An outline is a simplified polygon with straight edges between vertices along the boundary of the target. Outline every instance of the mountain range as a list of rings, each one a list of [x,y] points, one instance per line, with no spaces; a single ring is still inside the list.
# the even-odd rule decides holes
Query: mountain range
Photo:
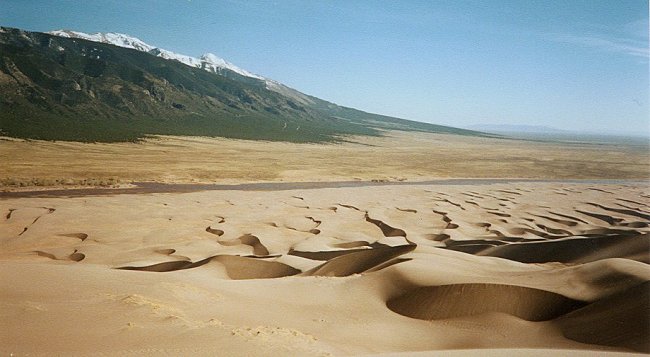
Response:
[[[487,135],[478,132],[384,116],[341,106],[300,92],[281,83],[246,71],[210,53],[197,58],[179,54],[150,45],[134,37],[115,33],[87,34],[73,31],[59,30],[48,33],[31,32],[13,28],[0,27],[0,135],[34,139],[97,142],[132,141],[151,135],[197,135],[262,140],[275,140],[295,142],[316,142],[344,140],[349,135],[380,135],[387,130],[419,131],[468,135]]]

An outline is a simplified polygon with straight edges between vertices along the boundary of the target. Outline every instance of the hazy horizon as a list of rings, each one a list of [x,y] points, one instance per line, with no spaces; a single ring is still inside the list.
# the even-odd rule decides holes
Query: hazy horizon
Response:
[[[250,1],[156,1],[95,3],[24,1],[5,0],[0,18],[1,25],[43,32],[62,28],[85,32],[119,32],[137,37],[150,44],[176,52],[194,56],[212,52],[247,70],[281,82],[300,91],[342,105],[370,112],[431,123],[461,127],[484,124],[537,125],[588,133],[646,136],[650,133],[648,114],[648,3],[644,1],[609,2],[605,1],[530,3],[503,1],[491,3],[468,1],[349,2],[306,3],[285,0],[273,3]]]
[[[507,124],[483,123],[464,126],[463,129],[492,133],[533,134],[540,134],[546,136],[561,135],[559,136],[590,137],[604,137],[641,139],[646,141],[650,139],[650,132],[625,133],[609,132],[605,133],[601,132],[585,130],[581,131],[575,130],[570,130],[542,125],[529,125]]]

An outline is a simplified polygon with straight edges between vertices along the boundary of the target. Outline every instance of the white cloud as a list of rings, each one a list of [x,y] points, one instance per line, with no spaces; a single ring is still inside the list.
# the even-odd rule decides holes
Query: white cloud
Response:
[[[619,38],[608,38],[598,35],[586,35],[582,36],[562,34],[563,35],[555,35],[552,37],[554,41],[579,45],[604,51],[620,53],[640,57],[649,58],[650,54],[647,41]]]

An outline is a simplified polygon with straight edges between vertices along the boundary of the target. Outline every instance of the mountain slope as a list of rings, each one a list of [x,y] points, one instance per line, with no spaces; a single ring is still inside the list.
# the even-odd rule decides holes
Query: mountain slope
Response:
[[[362,120],[367,120],[371,126],[373,122],[383,128],[410,130],[433,130],[445,132],[472,134],[462,129],[457,129],[444,126],[416,122],[385,116],[363,112],[355,109],[343,107],[300,92],[281,83],[249,72],[211,53],[207,53],[198,58],[191,57],[186,55],[179,54],[144,43],[142,40],[128,35],[116,33],[105,33],[87,34],[79,32],[66,30],[56,30],[47,33],[64,37],[77,38],[116,45],[122,47],[130,48],[145,52],[167,59],[175,60],[191,66],[196,67],[240,81],[249,81],[241,76],[260,80],[264,82],[267,89],[274,91],[297,102],[311,107],[329,115],[343,119]],[[232,72],[240,75],[233,77]]]
[[[203,56],[196,66],[164,58],[173,52],[159,49],[124,35],[105,34],[91,40],[31,32],[8,28],[0,28],[0,129],[3,135],[51,140],[100,141],[135,140],[149,134],[194,135],[300,142],[314,142],[336,140],[345,135],[381,135],[381,129],[395,128],[439,132],[478,133],[376,115],[342,107],[301,93],[276,82],[249,73],[234,66],[227,69],[216,57]],[[103,42],[102,38],[121,43],[122,47]]]

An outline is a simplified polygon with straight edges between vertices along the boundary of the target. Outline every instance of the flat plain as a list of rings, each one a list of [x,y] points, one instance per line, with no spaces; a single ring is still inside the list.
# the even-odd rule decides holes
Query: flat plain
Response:
[[[178,183],[232,183],[270,181],[296,181],[397,180],[421,181],[440,178],[521,178],[554,179],[646,179],[650,172],[649,144],[641,145],[609,144],[580,142],[544,142],[411,132],[393,131],[382,137],[352,137],[341,143],[323,144],[304,144],[195,137],[153,137],[140,143],[87,144],[70,142],[0,140],[0,158],[3,163],[0,173],[0,182],[7,189],[23,186],[92,185],[148,181]]]

